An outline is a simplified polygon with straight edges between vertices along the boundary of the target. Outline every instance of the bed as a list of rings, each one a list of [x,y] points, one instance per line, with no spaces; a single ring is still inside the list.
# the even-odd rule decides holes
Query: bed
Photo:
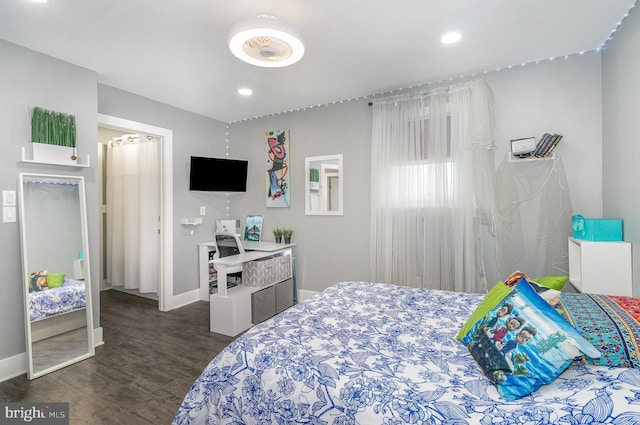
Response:
[[[35,321],[85,308],[86,306],[86,300],[85,281],[65,278],[62,286],[38,291],[32,291],[28,293],[28,308],[31,321]]]
[[[315,296],[252,328],[229,345],[208,365],[189,390],[174,419],[173,424],[385,424],[392,425],[409,423],[428,424],[640,424],[640,369],[591,365],[577,359],[552,383],[514,401],[507,401],[485,376],[465,345],[455,338],[459,329],[483,299],[483,295],[458,293],[367,282],[340,282]]]

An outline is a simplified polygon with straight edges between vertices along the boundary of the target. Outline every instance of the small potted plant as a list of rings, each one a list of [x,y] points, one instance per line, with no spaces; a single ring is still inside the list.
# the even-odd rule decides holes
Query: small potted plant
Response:
[[[278,243],[282,242],[283,230],[278,228],[273,229],[273,231],[276,243]]]
[[[282,235],[284,238],[284,242],[288,244],[289,243],[291,242],[291,238],[293,231],[292,229],[282,229]]]

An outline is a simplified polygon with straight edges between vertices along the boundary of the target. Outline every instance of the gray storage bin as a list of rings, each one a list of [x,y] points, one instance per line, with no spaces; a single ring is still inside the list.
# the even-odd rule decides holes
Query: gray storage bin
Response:
[[[275,310],[277,314],[284,310],[292,306],[294,302],[293,279],[289,279],[275,285]]]
[[[274,285],[270,287],[260,290],[251,294],[252,301],[251,311],[252,309],[252,323],[257,324],[275,315],[276,311],[276,293]]]

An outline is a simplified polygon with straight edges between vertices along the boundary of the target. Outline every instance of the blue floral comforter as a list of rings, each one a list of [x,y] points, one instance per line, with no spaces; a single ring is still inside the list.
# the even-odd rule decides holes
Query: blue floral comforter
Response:
[[[174,424],[462,424],[640,424],[640,370],[586,365],[577,361],[554,382],[519,400],[510,402],[501,397],[479,368],[465,346],[454,337],[483,295],[419,289],[393,285],[359,282],[342,282],[254,327],[226,347],[206,368],[190,389],[174,419]]]
[[[37,292],[30,292],[28,295],[28,302],[29,306],[30,320],[33,321],[68,312],[86,307],[86,294],[84,281],[65,278],[63,286],[49,289]]]

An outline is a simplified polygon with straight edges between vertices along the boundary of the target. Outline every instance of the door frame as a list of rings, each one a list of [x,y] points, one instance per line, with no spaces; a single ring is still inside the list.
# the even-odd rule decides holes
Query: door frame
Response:
[[[159,166],[160,176],[160,270],[160,279],[158,291],[158,306],[160,311],[168,311],[173,309],[173,224],[173,175],[172,171],[173,131],[171,130],[104,114],[98,113],[98,126],[129,133],[144,133],[158,137],[160,146],[160,162]],[[102,215],[102,207],[100,209]]]

